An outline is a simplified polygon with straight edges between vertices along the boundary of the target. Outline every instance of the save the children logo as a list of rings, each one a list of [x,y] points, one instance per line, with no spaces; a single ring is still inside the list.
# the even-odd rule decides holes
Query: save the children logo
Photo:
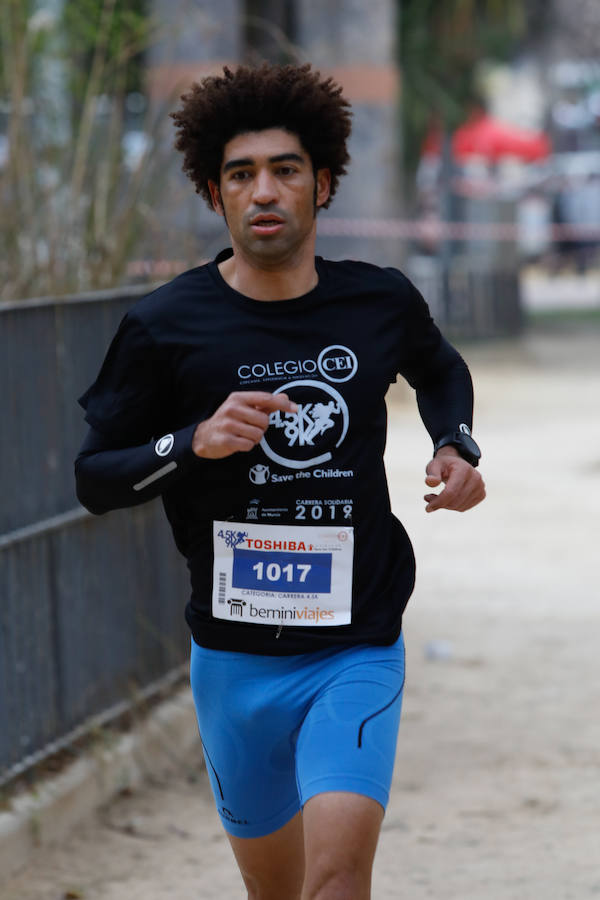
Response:
[[[269,480],[270,474],[269,467],[263,464],[256,464],[250,469],[249,476],[251,482],[258,485],[264,484]]]
[[[274,393],[285,392],[297,406],[297,411],[293,413],[272,412],[270,416],[270,425],[260,443],[265,454],[273,461],[288,468],[299,469],[324,463],[332,459],[332,450],[340,446],[347,434],[349,423],[349,414],[347,404],[339,392],[329,384],[311,380],[298,380],[282,385]]]

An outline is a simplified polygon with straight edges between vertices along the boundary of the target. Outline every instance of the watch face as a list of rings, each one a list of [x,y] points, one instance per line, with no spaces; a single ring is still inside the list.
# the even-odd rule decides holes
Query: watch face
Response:
[[[460,443],[462,447],[471,458],[469,461],[476,464],[480,458],[481,452],[478,446],[471,436],[464,433],[460,433]]]
[[[474,455],[478,457],[480,456],[480,451],[478,446],[470,435],[463,434],[462,440],[466,448]]]

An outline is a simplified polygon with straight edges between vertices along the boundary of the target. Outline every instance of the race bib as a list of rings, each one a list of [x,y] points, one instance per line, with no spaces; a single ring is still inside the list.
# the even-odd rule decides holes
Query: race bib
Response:
[[[284,526],[214,521],[213,526],[214,556],[212,609],[213,617],[230,621],[279,626],[331,626],[350,624],[351,618],[353,543],[353,528],[329,526]]]

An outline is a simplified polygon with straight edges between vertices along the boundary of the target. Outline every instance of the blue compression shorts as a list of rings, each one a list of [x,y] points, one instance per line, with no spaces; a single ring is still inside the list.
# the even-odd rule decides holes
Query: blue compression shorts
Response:
[[[192,641],[191,682],[207,768],[218,811],[225,830],[234,836],[252,838],[272,833],[288,822],[313,795],[329,791],[348,791],[374,798],[385,810],[391,783],[404,684],[404,645],[402,636],[391,646],[364,645],[331,648],[306,654],[277,657],[207,649]]]

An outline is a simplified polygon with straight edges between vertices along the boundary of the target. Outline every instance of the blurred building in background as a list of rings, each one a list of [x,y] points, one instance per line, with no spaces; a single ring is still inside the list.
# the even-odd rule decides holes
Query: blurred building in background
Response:
[[[367,5],[348,0],[222,0],[217,9],[214,0],[152,0],[153,14],[168,27],[169,37],[152,47],[147,54],[147,83],[152,103],[172,107],[181,92],[206,75],[220,73],[224,64],[235,65],[241,61],[310,62],[325,76],[331,75],[342,87],[353,108],[353,131],[350,147],[352,162],[348,174],[342,181],[333,208],[336,217],[385,218],[397,215],[399,200],[399,129],[397,117],[400,79],[395,42],[397,25],[395,0],[373,0]],[[211,256],[227,241],[222,220],[204,206],[187,183],[187,199],[165,213],[174,219],[175,232],[192,228],[197,236],[200,255]],[[372,242],[348,236],[323,238],[319,251],[334,256],[358,256],[380,262],[398,252],[397,241]],[[177,196],[182,199],[179,155],[174,152],[172,177],[177,185]]]

